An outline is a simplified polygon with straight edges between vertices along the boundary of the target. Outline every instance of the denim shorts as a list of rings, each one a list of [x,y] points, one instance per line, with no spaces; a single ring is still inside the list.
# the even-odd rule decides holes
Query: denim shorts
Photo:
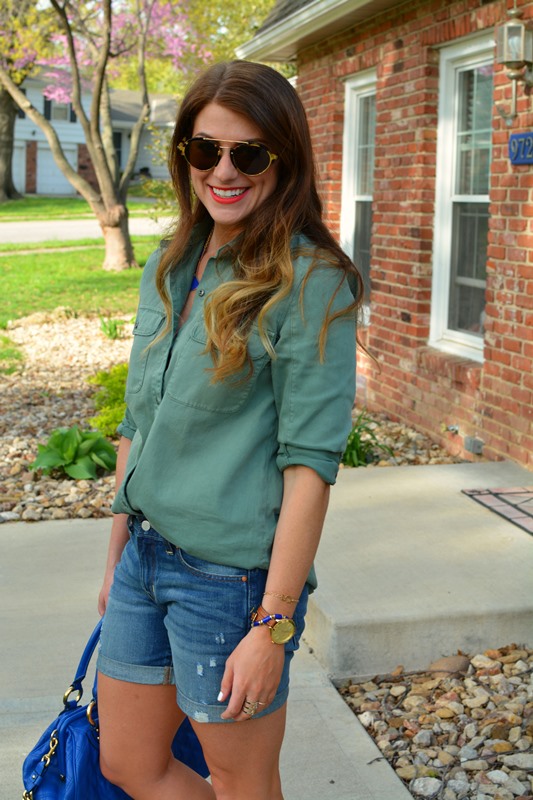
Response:
[[[264,569],[249,570],[217,564],[192,556],[167,541],[140,515],[128,519],[130,537],[116,570],[103,623],[97,669],[103,674],[124,681],[151,685],[176,684],[177,704],[187,716],[198,722],[229,722],[220,718],[228,703],[217,701],[227,658],[250,629],[250,614],[261,602],[267,575]],[[273,712],[286,703],[289,686],[289,665],[303,630],[308,588],[304,589],[293,616],[297,630],[295,635],[285,646],[285,664],[275,698],[269,706],[255,715],[254,719]]]

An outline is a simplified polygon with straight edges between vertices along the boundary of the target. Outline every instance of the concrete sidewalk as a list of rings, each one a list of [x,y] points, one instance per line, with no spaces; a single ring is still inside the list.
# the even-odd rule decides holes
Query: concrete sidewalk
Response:
[[[460,650],[471,652],[516,641],[531,644],[533,637],[533,537],[461,494],[461,489],[532,485],[533,475],[510,462],[342,471],[333,498],[317,562],[320,588],[311,598],[306,639],[322,662],[322,666],[305,644],[295,659],[291,685],[288,731],[283,750],[282,770],[286,800],[408,800],[411,796],[401,783],[329,681],[328,675],[388,672],[402,662],[406,668],[425,668],[432,659]],[[20,766],[24,756],[60,708],[62,695],[71,678],[89,631],[97,619],[95,604],[105,557],[109,521],[78,520],[49,523],[13,523],[0,526],[3,547],[0,571],[0,640],[3,646],[0,667],[0,800],[14,800],[20,796]]]
[[[87,637],[97,620],[96,599],[104,566],[109,520],[76,520],[47,523],[9,523],[1,525],[2,557],[0,571],[0,744],[0,800],[18,800],[22,792],[20,773],[23,759],[45,728],[62,708],[62,696],[72,678]],[[382,757],[379,751],[332,685],[326,673],[304,644],[295,659],[291,685],[288,727],[282,755],[282,772],[286,800],[409,800],[411,796]],[[92,677],[86,681],[86,699],[92,684]]]
[[[469,654],[514,642],[533,643],[533,536],[464,495],[461,490],[533,486],[533,474],[511,462],[483,462],[445,465],[343,470],[334,489],[317,562],[319,588],[309,606],[307,640],[329,673],[336,677],[387,673],[401,663],[407,670],[424,668],[442,655],[454,654],[458,648]]]

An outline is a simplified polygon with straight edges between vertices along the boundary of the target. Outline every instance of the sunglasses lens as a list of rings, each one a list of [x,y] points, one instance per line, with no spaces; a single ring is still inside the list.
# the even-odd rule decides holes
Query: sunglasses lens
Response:
[[[251,144],[243,143],[235,146],[231,151],[231,155],[234,166],[243,174],[253,176],[261,174],[268,169],[271,163],[271,157],[267,148],[261,144]],[[207,171],[213,169],[219,161],[220,149],[215,142],[201,138],[193,138],[186,142],[183,151],[186,159],[190,166],[201,171]]]
[[[186,144],[185,151],[185,156],[189,164],[194,168],[203,171],[211,170],[216,164],[218,160],[218,148],[216,144],[212,142],[199,139],[192,139]]]
[[[260,174],[266,170],[270,164],[270,156],[266,147],[262,145],[256,145],[242,144],[237,146],[233,150],[233,161],[238,170],[244,174],[251,176]]]

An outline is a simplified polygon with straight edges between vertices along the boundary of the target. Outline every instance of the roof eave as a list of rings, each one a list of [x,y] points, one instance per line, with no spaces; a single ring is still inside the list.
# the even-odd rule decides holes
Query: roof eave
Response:
[[[272,25],[249,41],[240,46],[236,51],[238,57],[244,59],[254,59],[260,61],[290,61],[297,57],[297,52],[362,20],[373,16],[390,7],[401,4],[396,0],[315,0],[279,22]]]

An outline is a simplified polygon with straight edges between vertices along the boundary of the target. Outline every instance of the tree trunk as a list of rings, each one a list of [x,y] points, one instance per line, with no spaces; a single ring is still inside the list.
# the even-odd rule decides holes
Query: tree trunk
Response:
[[[8,91],[0,87],[0,202],[4,202],[12,199],[20,199],[22,196],[15,188],[13,181],[12,170],[12,164],[14,145],[14,131],[17,114],[17,106]]]
[[[104,214],[99,214],[98,217],[105,241],[105,257],[103,269],[110,271],[119,271],[133,267],[138,267],[134,254],[128,223],[128,214],[125,206],[119,205]]]

